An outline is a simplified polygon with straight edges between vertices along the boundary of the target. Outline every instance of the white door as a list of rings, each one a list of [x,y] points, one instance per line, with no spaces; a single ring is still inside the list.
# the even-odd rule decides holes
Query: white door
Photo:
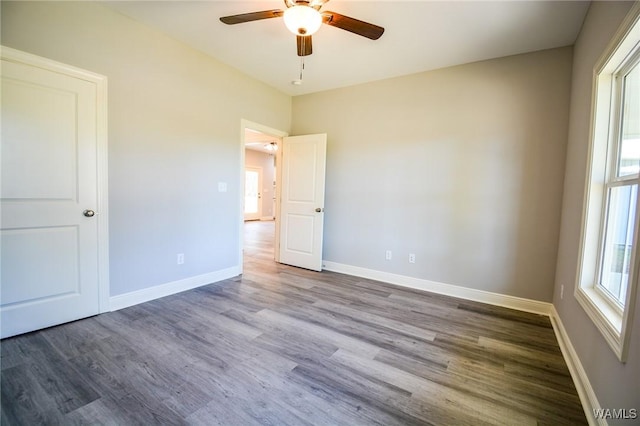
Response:
[[[262,171],[260,168],[252,167],[245,167],[245,190],[244,213],[244,220],[259,220],[262,215],[262,197],[261,193],[262,183]]]
[[[98,155],[104,121],[101,117],[105,81],[97,76],[2,47],[2,88],[1,171],[0,199],[1,217],[1,286],[0,313],[2,338],[70,321],[99,313],[102,294],[99,287],[101,256],[106,255],[99,252],[99,233],[98,162],[102,157]]]
[[[322,270],[322,260],[324,209],[325,170],[326,156],[326,134],[284,137],[282,146],[280,232],[280,239],[279,262],[317,271]]]

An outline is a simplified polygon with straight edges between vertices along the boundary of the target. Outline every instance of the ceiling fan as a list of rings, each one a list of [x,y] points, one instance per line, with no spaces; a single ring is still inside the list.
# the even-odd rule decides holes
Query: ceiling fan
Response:
[[[312,54],[312,36],[320,27],[322,23],[342,29],[373,40],[379,39],[384,32],[384,28],[376,25],[330,11],[320,12],[321,7],[330,0],[285,0],[286,10],[277,9],[226,16],[219,19],[224,23],[230,25],[272,18],[284,17],[285,24],[290,31],[297,36],[297,56],[307,56]]]
[[[278,146],[276,142],[273,142],[266,141],[262,142],[249,142],[245,144],[245,147],[252,149],[264,150],[265,151],[274,152],[278,150]]]

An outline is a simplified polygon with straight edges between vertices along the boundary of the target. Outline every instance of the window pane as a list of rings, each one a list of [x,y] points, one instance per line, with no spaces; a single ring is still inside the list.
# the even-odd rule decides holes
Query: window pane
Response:
[[[253,214],[258,212],[259,175],[258,172],[246,170],[245,175],[245,203],[244,214]]]
[[[638,63],[624,79],[622,120],[620,154],[618,176],[630,175],[639,173],[640,169],[640,67]]]
[[[625,298],[629,277],[637,197],[637,185],[629,185],[625,186],[614,187],[609,190],[609,208],[607,216],[605,240],[603,254],[600,285],[617,300],[624,305]]]

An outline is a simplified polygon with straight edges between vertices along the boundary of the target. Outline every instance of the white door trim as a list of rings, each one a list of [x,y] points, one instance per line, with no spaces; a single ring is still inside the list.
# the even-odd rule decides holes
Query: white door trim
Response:
[[[240,153],[240,160],[238,169],[240,189],[238,192],[238,210],[239,226],[238,230],[239,242],[238,260],[239,274],[243,273],[244,230],[244,196],[245,152],[245,129],[250,129],[276,137],[281,138],[288,136],[287,132],[279,130],[245,119],[241,119],[240,134],[240,143],[239,147]],[[275,218],[275,225],[276,229],[274,242],[276,261],[279,261],[279,234],[280,212],[280,204],[279,200],[280,192],[280,172],[276,178],[276,210],[274,214]],[[281,159],[281,149],[276,152],[276,162],[279,166]]]
[[[25,64],[66,75],[94,83],[97,91],[96,103],[97,119],[96,125],[97,139],[97,201],[96,212],[98,239],[98,271],[99,299],[99,313],[110,311],[109,259],[108,228],[108,155],[107,114],[108,107],[107,98],[107,77],[62,63],[4,46],[0,46],[0,54],[3,60],[20,64]]]

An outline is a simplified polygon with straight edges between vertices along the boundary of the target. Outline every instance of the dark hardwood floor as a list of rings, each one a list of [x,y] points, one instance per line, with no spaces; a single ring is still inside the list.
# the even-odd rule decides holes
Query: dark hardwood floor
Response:
[[[1,420],[3,425],[72,424],[147,425],[151,424],[294,425],[562,425],[587,423],[577,395],[548,318],[472,302],[407,289],[330,272],[317,273],[276,264],[272,260],[273,222],[253,222],[246,224],[245,263],[243,276],[114,312],[1,341]]]

